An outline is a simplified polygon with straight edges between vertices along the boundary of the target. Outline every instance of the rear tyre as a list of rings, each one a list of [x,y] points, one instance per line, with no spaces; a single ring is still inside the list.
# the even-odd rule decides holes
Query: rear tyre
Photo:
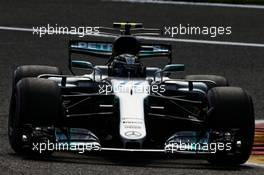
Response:
[[[49,126],[54,125],[57,121],[60,114],[61,102],[60,89],[55,81],[46,79],[28,78],[24,78],[18,81],[15,88],[11,102],[10,109],[8,127],[8,131],[9,141],[12,148],[15,152],[20,154],[25,153],[31,152],[31,148],[25,148],[24,140],[22,138],[24,130],[25,124],[29,124],[35,126]]]
[[[60,72],[59,68],[50,66],[34,65],[25,65],[17,67],[15,71],[14,70],[13,79],[13,87],[15,87],[17,82],[23,78],[30,77],[36,77],[42,74],[52,74],[59,75],[61,74],[61,70]]]
[[[216,87],[209,90],[207,97],[208,98],[209,106],[212,110],[208,117],[208,121],[210,129],[221,131],[228,131],[231,129],[237,129],[238,138],[241,142],[240,146],[235,149],[238,151],[233,154],[229,154],[225,151],[218,151],[214,154],[211,155],[208,161],[211,163],[215,164],[236,165],[245,163],[248,159],[251,153],[254,137],[254,131],[255,125],[254,112],[252,100],[250,96],[246,92],[240,88],[234,87]]]
[[[214,87],[218,87],[229,86],[228,80],[225,77],[216,75],[188,75],[184,78],[187,80],[209,80],[215,82],[215,84],[213,83],[206,83],[209,88],[210,89]]]

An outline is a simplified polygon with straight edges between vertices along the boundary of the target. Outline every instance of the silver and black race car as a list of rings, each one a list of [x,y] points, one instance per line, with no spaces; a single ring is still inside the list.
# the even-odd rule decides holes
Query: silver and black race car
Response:
[[[172,64],[171,51],[171,46],[166,44],[144,44],[138,38],[142,33],[153,29],[146,29],[139,23],[114,23],[114,29],[122,33],[112,42],[100,42],[80,40],[73,40],[69,42],[69,68],[72,73],[71,75],[63,75],[57,67],[34,65],[19,66],[14,72],[12,93],[9,118],[8,131],[10,145],[16,153],[23,154],[39,153],[49,155],[55,151],[64,151],[91,152],[109,151],[160,152],[166,154],[187,154],[204,155],[210,163],[225,164],[241,164],[247,161],[251,152],[254,134],[254,112],[252,100],[246,91],[238,87],[229,86],[228,82],[224,77],[215,75],[189,75],[182,79],[172,78],[174,73],[184,70],[184,64]],[[168,63],[164,68],[150,67],[142,64],[142,60],[154,57],[163,57],[168,58]],[[107,58],[107,63],[103,65],[94,65],[84,56]],[[76,71],[85,73],[76,75]],[[79,59],[72,59],[77,55]]]

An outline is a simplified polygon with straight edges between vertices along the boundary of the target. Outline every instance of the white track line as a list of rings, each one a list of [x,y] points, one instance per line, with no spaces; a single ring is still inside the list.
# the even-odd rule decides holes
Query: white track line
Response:
[[[237,42],[220,41],[206,40],[187,39],[168,38],[156,37],[142,37],[142,39],[146,39],[153,40],[153,39],[157,41],[167,41],[176,42],[193,43],[205,44],[222,45],[238,46],[251,47],[264,47],[264,44],[256,43]]]
[[[215,3],[197,2],[189,2],[179,1],[175,1],[167,0],[169,1],[159,0],[101,0],[104,1],[121,2],[138,3],[144,3],[161,4],[178,5],[183,5],[200,6],[208,6],[219,7],[236,8],[240,8],[257,9],[264,9],[264,7],[263,5],[259,5],[241,4],[233,4],[219,3]]]
[[[238,46],[249,47],[264,47],[264,44],[260,43],[255,43],[237,42],[220,41],[206,40],[187,39],[168,38],[158,37],[156,37],[138,36],[138,38],[148,40],[162,41],[173,42],[193,43],[203,44],[220,45]],[[31,32],[35,31],[31,28],[27,28],[13,27],[0,26],[0,30],[20,31],[23,32]],[[86,34],[86,36],[94,36],[111,38],[115,38],[115,36],[106,35],[102,34]],[[64,33],[67,35],[72,35],[74,34],[68,33]],[[73,35],[81,35],[81,33],[77,33]],[[35,36],[38,37],[38,35]]]
[[[255,163],[248,161],[250,162],[246,162],[245,165],[247,165],[251,166],[264,168],[264,164]]]
[[[0,26],[0,30],[6,30],[19,31],[24,31],[33,32],[33,29],[31,28],[27,28],[13,27]]]
[[[257,124],[261,124],[264,123],[264,120],[255,120],[256,125]]]

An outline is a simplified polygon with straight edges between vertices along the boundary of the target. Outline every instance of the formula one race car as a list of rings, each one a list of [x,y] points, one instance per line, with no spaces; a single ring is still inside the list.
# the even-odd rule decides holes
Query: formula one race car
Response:
[[[166,44],[145,44],[140,41],[138,36],[152,33],[146,33],[156,29],[144,29],[141,23],[114,23],[114,28],[104,28],[121,32],[113,42],[101,42],[73,40],[69,42],[69,68],[73,75],[63,75],[57,67],[33,65],[20,66],[14,71],[12,95],[11,99],[8,129],[8,133],[11,146],[16,153],[29,154],[37,152],[42,154],[49,155],[55,151],[75,151],[79,152],[116,151],[161,152],[168,154],[186,154],[205,155],[210,163],[223,164],[241,164],[247,161],[251,152],[254,134],[254,112],[252,100],[248,93],[238,87],[230,87],[225,77],[213,75],[189,75],[182,79],[172,78],[172,74],[184,70],[184,64],[172,64],[171,51],[171,46]],[[162,68],[145,66],[141,61],[148,57],[153,57],[153,62],[158,57],[168,58],[168,64]],[[95,65],[82,58],[86,55],[104,58],[108,58],[106,65]],[[75,69],[86,72],[80,75],[75,74]],[[73,59],[73,54],[81,55],[81,59]]]

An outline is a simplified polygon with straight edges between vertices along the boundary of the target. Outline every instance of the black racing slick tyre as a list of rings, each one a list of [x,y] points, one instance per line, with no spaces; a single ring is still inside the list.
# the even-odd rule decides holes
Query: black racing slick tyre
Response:
[[[25,132],[24,128],[26,125],[39,126],[52,126],[57,122],[60,115],[61,105],[61,95],[60,88],[57,83],[51,80],[46,79],[30,78],[23,78],[17,82],[11,101],[10,107],[8,127],[8,131],[9,141],[12,148],[16,153],[22,154],[28,152],[28,148],[24,147],[23,133]]]
[[[209,88],[210,89],[214,87],[218,87],[229,86],[228,80],[225,77],[217,75],[188,75],[184,78],[187,80],[209,80],[215,82],[215,84],[210,83],[206,83]]]
[[[14,70],[13,79],[13,87],[15,87],[17,82],[23,78],[30,77],[36,77],[42,74],[52,74],[59,75],[61,74],[61,70],[60,72],[59,68],[50,66],[34,65],[25,65],[17,67],[15,71]]]
[[[208,161],[214,164],[237,165],[245,163],[248,159],[251,153],[254,137],[255,122],[253,105],[251,97],[243,89],[236,87],[215,87],[208,91],[208,95],[207,95],[209,106],[210,111],[208,115],[208,127],[213,130],[226,132],[234,129],[236,133],[236,138],[233,144],[234,149],[231,154],[227,151],[218,151],[210,156]],[[239,142],[239,145],[236,144]]]

